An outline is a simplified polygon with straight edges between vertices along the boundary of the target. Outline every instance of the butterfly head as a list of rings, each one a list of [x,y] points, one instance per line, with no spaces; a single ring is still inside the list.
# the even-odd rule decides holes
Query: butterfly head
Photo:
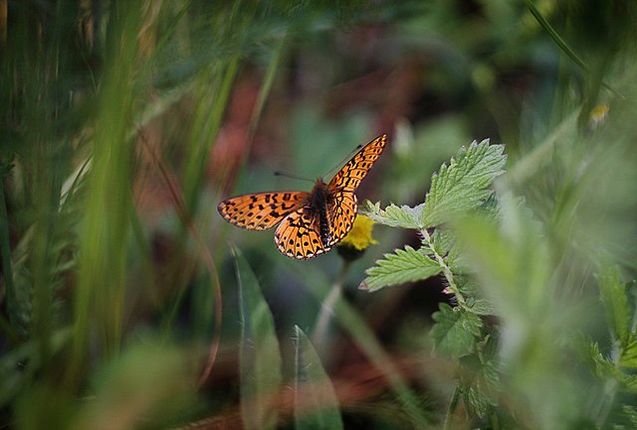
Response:
[[[331,194],[328,185],[324,182],[322,178],[318,178],[316,181],[314,186],[310,192],[309,201],[310,205],[314,208],[324,207],[328,202]]]

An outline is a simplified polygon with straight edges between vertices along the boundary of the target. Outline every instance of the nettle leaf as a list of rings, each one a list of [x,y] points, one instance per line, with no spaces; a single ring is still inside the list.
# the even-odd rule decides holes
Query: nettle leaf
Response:
[[[612,378],[619,382],[625,389],[633,392],[637,392],[637,375],[627,374],[623,370],[610,360],[605,357],[601,352],[597,343],[591,342],[590,345],[590,354],[594,368],[595,373],[599,378],[606,379]],[[619,364],[622,365],[621,361]]]
[[[439,255],[443,256],[446,263],[454,273],[454,275],[466,272],[466,266],[455,236],[448,230],[444,228],[436,228],[431,237],[431,244],[435,252]]]
[[[621,366],[634,369],[637,368],[637,339],[635,338],[635,334],[631,334],[627,340],[622,343],[622,349],[619,362]]]
[[[607,267],[602,271],[599,282],[600,287],[601,299],[604,305],[607,319],[612,331],[613,337],[619,341],[624,349],[628,346],[630,335],[630,326],[632,318],[632,313],[630,308],[626,291],[626,285],[621,279],[619,271],[617,267]]]
[[[421,222],[426,227],[433,227],[446,222],[463,212],[477,207],[485,201],[492,193],[490,186],[495,177],[503,173],[506,157],[503,153],[504,145],[489,145],[488,139],[478,143],[474,141],[469,147],[461,149],[457,156],[450,161],[449,165],[443,164],[438,173],[433,175],[430,190],[427,194]]]
[[[614,372],[614,365],[604,357],[599,348],[599,345],[595,342],[589,342],[589,352],[595,374],[601,379],[605,379],[613,376]]]
[[[467,355],[461,359],[461,364],[463,371],[460,375],[460,388],[463,395],[464,401],[469,413],[478,417],[484,417],[490,408],[497,405],[498,393],[500,389],[500,378],[497,369],[496,362],[485,358],[483,353]],[[485,338],[475,349],[481,349],[485,352],[483,348],[487,348],[488,340]]]
[[[485,316],[490,315],[496,315],[497,310],[493,303],[486,299],[482,298],[475,298],[469,297],[471,298],[467,298],[467,305],[472,312],[478,315],[483,315]]]
[[[497,309],[491,300],[486,298],[481,295],[477,284],[470,277],[461,275],[454,275],[454,278],[458,286],[460,291],[465,298],[468,308],[474,313],[478,315],[497,315]]]
[[[455,358],[464,356],[472,352],[477,339],[480,335],[482,324],[480,317],[470,312],[458,308],[454,309],[446,303],[439,304],[439,311],[435,312],[432,316],[436,322],[431,331],[436,350],[442,354]]]
[[[406,246],[404,250],[399,249],[393,254],[385,254],[384,259],[376,261],[375,266],[366,270],[367,277],[360,286],[362,288],[372,292],[387,286],[422,280],[426,279],[439,273],[442,269],[438,263],[421,252],[416,250],[410,246]]]
[[[622,405],[622,411],[624,415],[624,416],[628,421],[631,424],[632,428],[637,428],[637,408],[631,405]]]
[[[377,223],[393,227],[399,227],[409,229],[420,229],[423,227],[421,222],[424,203],[413,208],[406,205],[398,206],[391,204],[382,210],[379,203],[373,203],[369,201],[365,201],[364,205],[360,208],[360,212],[370,218]]]

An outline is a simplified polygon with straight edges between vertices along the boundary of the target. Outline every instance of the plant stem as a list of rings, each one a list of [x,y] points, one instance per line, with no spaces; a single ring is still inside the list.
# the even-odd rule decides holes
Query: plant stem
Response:
[[[446,412],[443,426],[443,430],[447,430],[451,428],[451,417],[455,410],[457,406],[459,398],[460,391],[457,385],[453,392]]]
[[[5,286],[7,299],[7,309],[16,308],[16,300],[17,302],[13,279],[12,262],[11,257],[10,240],[9,223],[5,199],[4,192],[4,181],[0,179],[0,252]]]
[[[344,261],[339,274],[322,304],[321,309],[316,321],[313,337],[313,341],[314,345],[317,350],[325,350],[328,342],[328,333],[330,323],[334,314],[334,306],[340,297],[344,283],[346,278],[347,272],[351,264],[349,261]]]
[[[443,274],[448,284],[448,288],[455,296],[457,300],[459,307],[464,308],[468,308],[466,301],[460,290],[455,282],[453,274],[451,270],[447,264],[444,259],[436,250],[432,242],[431,236],[425,228],[420,230],[420,231],[426,243],[431,250],[434,257],[438,263],[442,268]]]

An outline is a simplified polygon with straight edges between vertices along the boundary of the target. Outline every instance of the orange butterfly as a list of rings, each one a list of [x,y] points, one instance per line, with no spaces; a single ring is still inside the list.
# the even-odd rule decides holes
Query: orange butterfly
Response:
[[[366,145],[351,159],[341,169],[327,185],[320,177],[310,192],[296,191],[286,191],[255,193],[229,198],[219,203],[218,211],[227,221],[239,227],[251,230],[264,230],[272,228],[278,224],[274,237],[275,243],[279,251],[289,257],[299,259],[308,259],[329,251],[333,245],[343,239],[352,227],[357,211],[357,199],[354,193],[373,165],[379,158],[387,144],[387,134],[378,137]]]

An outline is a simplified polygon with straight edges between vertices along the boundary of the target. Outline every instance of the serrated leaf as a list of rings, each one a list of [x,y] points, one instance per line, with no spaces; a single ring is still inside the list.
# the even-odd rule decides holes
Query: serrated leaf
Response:
[[[622,407],[622,411],[624,415],[629,422],[632,426],[632,428],[637,428],[637,408],[631,405],[623,405]]]
[[[419,205],[413,208],[405,205],[399,206],[392,204],[381,210],[380,203],[372,203],[369,201],[365,201],[365,204],[360,208],[360,212],[373,220],[377,223],[393,227],[399,227],[409,229],[420,229],[423,227],[421,221],[424,204]]]
[[[616,380],[626,389],[633,392],[637,392],[637,375],[627,374],[621,368],[605,357],[602,354],[597,343],[591,342],[590,347],[590,353],[594,366],[595,374],[602,379],[612,378]]]
[[[439,304],[439,311],[435,312],[432,316],[436,323],[432,328],[431,332],[436,350],[440,353],[455,358],[459,358],[472,352],[477,338],[480,334],[482,323],[481,319],[475,314],[459,309],[455,310],[445,303]]]
[[[620,373],[618,370],[618,375],[619,375],[618,379],[626,389],[634,393],[637,392],[637,375],[629,375],[624,373]]]
[[[628,302],[628,298],[626,292],[626,286],[621,279],[618,268],[614,267],[607,267],[601,273],[599,282],[601,298],[606,313],[606,317],[611,328],[613,337],[619,341],[624,350],[628,345],[630,335],[629,330],[632,318],[631,311]]]
[[[622,344],[622,348],[619,363],[621,366],[634,369],[637,368],[637,340],[634,333],[629,335],[627,340]]]
[[[605,358],[599,349],[599,345],[595,342],[591,342],[589,345],[590,351],[590,356],[592,360],[594,367],[595,374],[600,378],[604,379],[610,377],[614,375],[615,371],[614,365]]]
[[[464,399],[465,403],[468,407],[470,413],[481,418],[485,416],[489,408],[492,404],[489,398],[483,395],[477,388],[472,386],[467,388],[464,392]]]
[[[251,268],[239,251],[235,248],[234,252],[237,281],[239,289],[240,317],[242,326],[240,348],[240,377],[241,411],[244,428],[249,429],[266,429],[275,427],[277,420],[277,409],[272,403],[274,396],[278,391],[281,384],[281,360],[278,343],[274,328],[273,317],[262,295],[256,278]]]
[[[457,243],[456,237],[448,230],[444,228],[436,228],[431,237],[432,239],[432,244],[433,248],[437,254],[443,256],[446,263],[455,275],[463,274],[466,270],[464,266],[464,262]]]
[[[314,430],[323,429],[329,430],[334,429],[343,429],[343,424],[339,410],[338,401],[330,380],[322,366],[318,355],[306,335],[299,327],[295,325],[295,429],[300,430],[310,429]]]
[[[484,417],[491,406],[496,406],[498,402],[498,395],[500,380],[495,362],[490,360],[483,360],[483,354],[474,354],[466,357],[461,360],[461,364],[463,369],[463,373],[460,377],[460,384],[466,405],[470,414],[479,417]],[[488,339],[480,340],[480,344],[488,342]],[[477,349],[481,349],[485,345],[478,345]]]
[[[421,222],[425,227],[433,227],[446,222],[463,212],[477,207],[491,195],[490,187],[493,180],[502,173],[507,158],[503,153],[504,145],[489,145],[488,139],[478,143],[474,141],[468,148],[460,150],[457,156],[450,161],[449,165],[443,164],[438,173],[433,175],[430,190],[427,194]]]
[[[467,298],[467,304],[470,310],[474,313],[478,315],[496,315],[496,309],[494,305],[489,301],[483,298]]]
[[[360,286],[362,288],[372,292],[387,286],[426,279],[439,273],[442,269],[438,263],[422,253],[407,245],[404,250],[399,249],[393,254],[385,254],[384,259],[376,261],[375,266],[366,270],[367,277]]]

